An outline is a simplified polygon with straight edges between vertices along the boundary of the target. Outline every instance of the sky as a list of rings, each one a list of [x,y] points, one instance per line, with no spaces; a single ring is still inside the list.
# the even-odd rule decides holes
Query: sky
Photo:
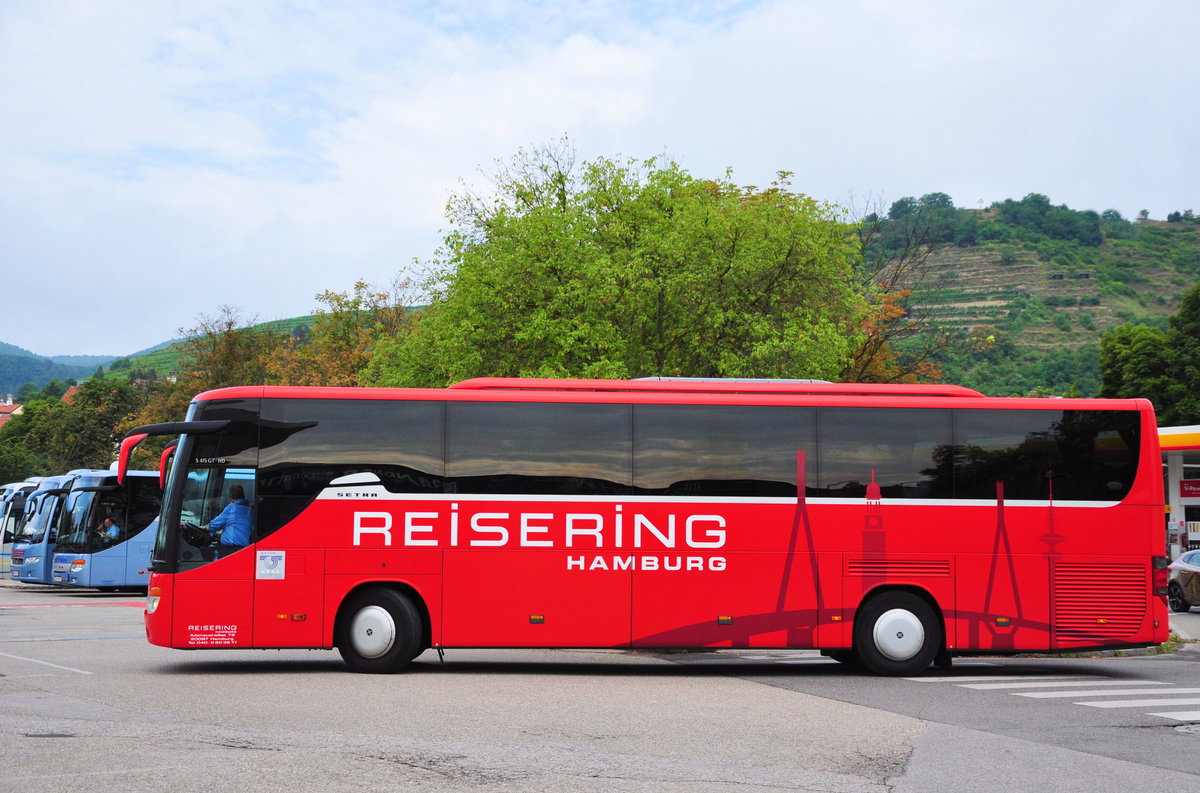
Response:
[[[454,193],[487,190],[487,177],[520,151],[567,139],[580,160],[669,157],[695,176],[766,186],[778,171],[792,171],[792,189],[861,213],[907,197],[942,191],[965,209],[1041,192],[1055,204],[1161,219],[1174,210],[1200,209],[1200,2],[1113,1],[755,0],[599,0],[394,2],[298,0],[80,0],[1,0],[0,10],[0,340],[42,355],[127,355],[170,339],[229,305],[249,322],[312,314],[323,291],[351,292],[359,279],[382,288],[430,263],[447,229],[446,202]]]

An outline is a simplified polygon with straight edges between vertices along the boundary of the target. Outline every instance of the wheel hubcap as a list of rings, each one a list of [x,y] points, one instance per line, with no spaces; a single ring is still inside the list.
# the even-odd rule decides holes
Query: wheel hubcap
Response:
[[[396,635],[396,627],[391,615],[387,610],[377,605],[370,605],[357,612],[350,625],[350,638],[354,651],[365,658],[375,659],[385,655],[393,646]]]
[[[925,640],[925,631],[920,619],[908,610],[898,608],[887,611],[878,618],[874,626],[873,637],[876,648],[887,658],[894,661],[904,661],[913,658],[920,652]]]

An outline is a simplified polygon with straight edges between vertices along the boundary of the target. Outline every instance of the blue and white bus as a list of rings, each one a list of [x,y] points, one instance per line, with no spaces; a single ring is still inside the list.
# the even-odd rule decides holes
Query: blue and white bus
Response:
[[[123,485],[118,485],[116,471],[75,471],[58,525],[58,535],[53,558],[52,583],[68,586],[97,588],[103,590],[130,588],[144,589],[147,585],[161,496],[158,472],[129,471]]]
[[[0,576],[8,576],[9,572],[12,546],[17,527],[23,514],[25,501],[28,494],[34,490],[40,478],[32,478],[24,481],[8,483],[0,487]]]
[[[56,532],[59,514],[71,480],[70,474],[43,478],[26,498],[25,508],[14,539],[10,570],[10,579],[28,583],[51,584],[52,557],[56,539]]]

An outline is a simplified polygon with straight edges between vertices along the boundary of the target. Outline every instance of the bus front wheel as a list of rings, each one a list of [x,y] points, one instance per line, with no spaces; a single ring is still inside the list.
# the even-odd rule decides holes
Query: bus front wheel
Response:
[[[875,596],[862,607],[854,622],[854,653],[865,667],[876,674],[892,676],[916,674],[928,668],[942,648],[942,633],[940,621],[933,609],[925,600],[913,593],[904,591],[892,591]]]
[[[352,671],[371,673],[392,673],[402,670],[420,652],[421,620],[417,608],[407,596],[393,589],[385,588],[373,588],[353,595],[343,604],[337,620],[335,642],[341,655]]]

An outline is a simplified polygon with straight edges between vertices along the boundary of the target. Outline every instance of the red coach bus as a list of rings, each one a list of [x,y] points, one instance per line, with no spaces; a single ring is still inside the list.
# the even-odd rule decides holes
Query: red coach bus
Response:
[[[718,381],[599,381],[476,379],[444,389],[226,388],[197,395],[184,422],[137,428],[124,440],[120,462],[147,435],[179,435],[166,483],[145,619],[150,642],[176,648],[334,648],[356,671],[397,672],[424,650],[454,647],[811,648],[882,674],[913,674],[957,654],[1064,651],[1153,645],[1168,639],[1162,473],[1154,414],[1146,400],[996,399],[961,387]],[[232,487],[252,525],[248,546],[219,545],[205,528],[229,501]]]

